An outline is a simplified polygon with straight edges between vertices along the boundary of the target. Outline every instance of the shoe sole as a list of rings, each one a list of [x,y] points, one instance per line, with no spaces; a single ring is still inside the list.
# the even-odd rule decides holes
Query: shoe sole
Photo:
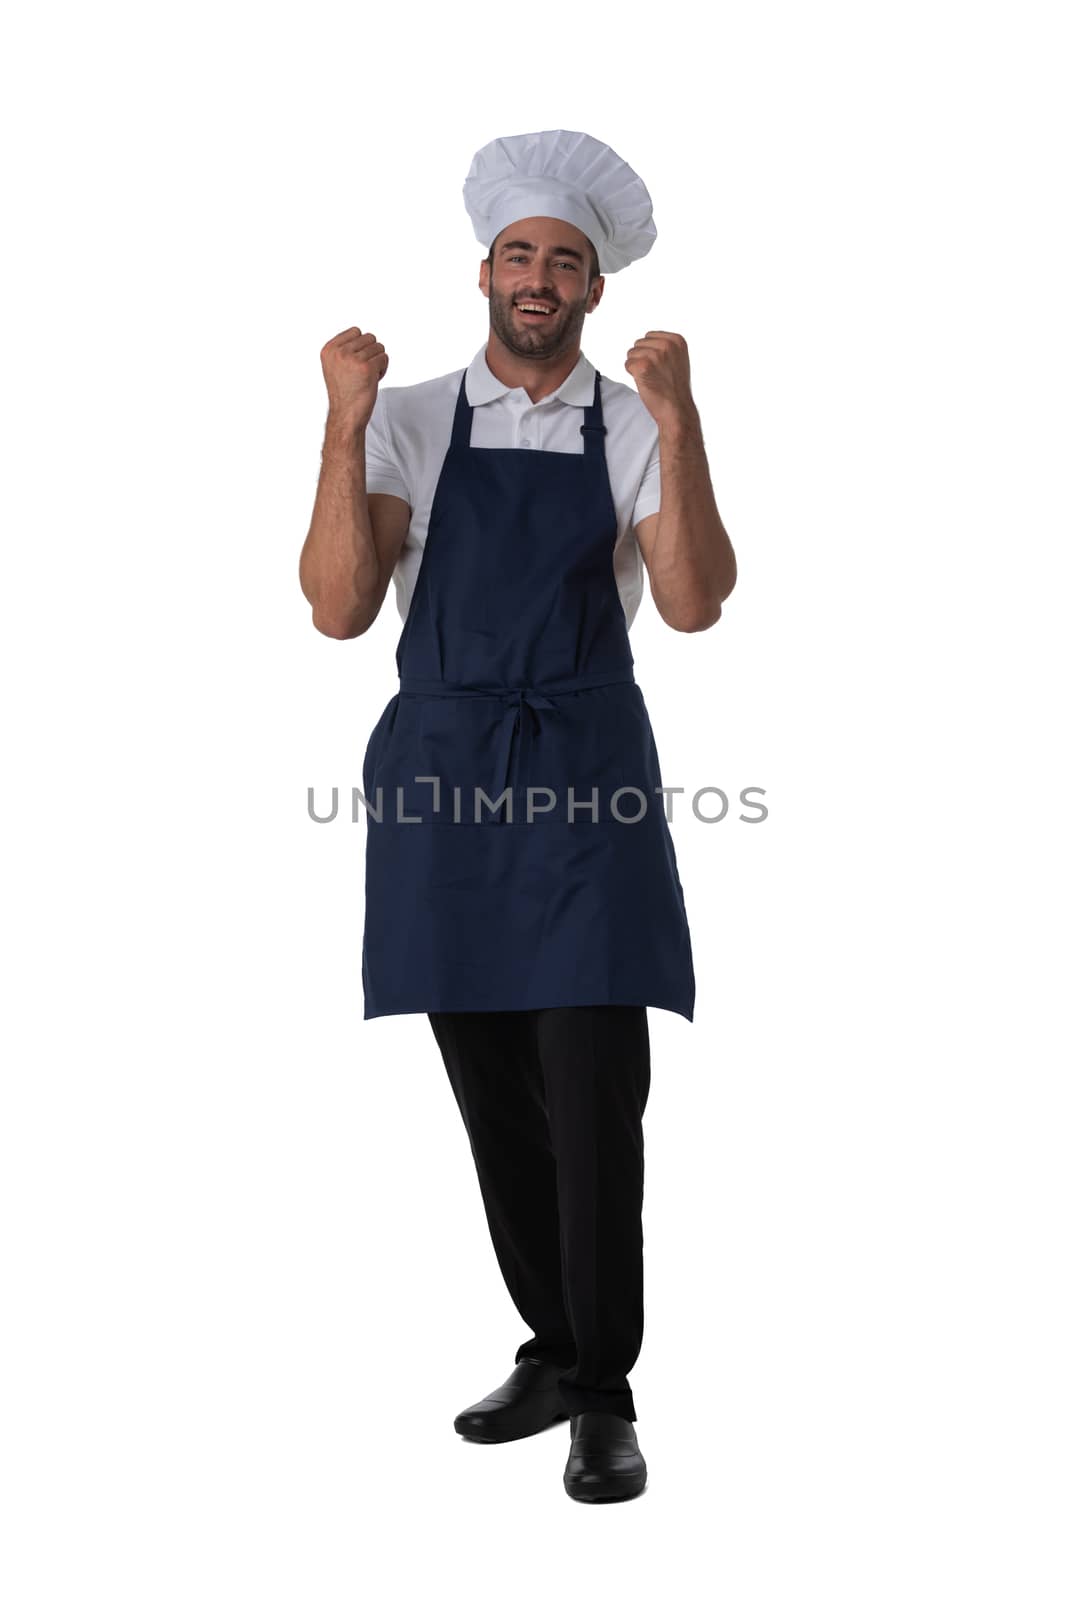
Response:
[[[564,1478],[564,1487],[571,1498],[584,1503],[610,1503],[634,1498],[644,1492],[647,1486],[647,1475],[638,1480],[634,1480],[629,1484],[619,1484],[615,1487],[604,1485],[591,1485],[571,1484]]]
[[[459,1421],[454,1422],[455,1431],[463,1438],[474,1443],[492,1443],[511,1442],[534,1435],[568,1418],[569,1413],[561,1412],[535,1427],[529,1428],[516,1432],[497,1432],[491,1433],[479,1430],[469,1432],[460,1426]]]

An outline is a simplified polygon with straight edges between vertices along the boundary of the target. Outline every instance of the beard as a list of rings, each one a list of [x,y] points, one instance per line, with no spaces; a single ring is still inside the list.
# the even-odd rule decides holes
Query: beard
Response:
[[[553,316],[545,319],[545,327],[521,321],[515,314],[515,298],[497,292],[490,275],[489,294],[491,327],[502,345],[515,355],[527,359],[548,359],[556,357],[565,348],[580,340],[585,315],[584,306],[580,302],[568,305],[553,298],[552,302],[557,308]]]

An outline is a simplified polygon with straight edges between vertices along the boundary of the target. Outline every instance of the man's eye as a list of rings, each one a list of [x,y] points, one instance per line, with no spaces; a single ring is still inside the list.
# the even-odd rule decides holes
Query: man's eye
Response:
[[[577,269],[573,263],[566,261],[561,261],[556,264],[564,266],[569,270],[576,271]],[[509,263],[514,261],[525,260],[525,256],[513,255],[512,257],[506,258]]]

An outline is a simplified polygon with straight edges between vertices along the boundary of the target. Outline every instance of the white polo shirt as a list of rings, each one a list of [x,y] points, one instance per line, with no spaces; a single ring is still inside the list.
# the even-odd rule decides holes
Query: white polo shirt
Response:
[[[424,549],[433,497],[450,440],[453,416],[463,368],[411,386],[380,387],[366,435],[367,492],[396,495],[405,500],[412,510],[408,536],[393,574],[400,617],[407,616]],[[643,593],[643,563],[633,529],[638,522],[660,509],[660,463],[658,426],[634,388],[601,375],[601,392],[608,473],[618,522],[613,566],[628,630]],[[582,454],[583,409],[594,400],[595,367],[583,354],[558,390],[533,404],[523,387],[509,388],[493,375],[486,362],[486,342],[466,369],[466,394],[472,409],[471,448],[527,448]]]

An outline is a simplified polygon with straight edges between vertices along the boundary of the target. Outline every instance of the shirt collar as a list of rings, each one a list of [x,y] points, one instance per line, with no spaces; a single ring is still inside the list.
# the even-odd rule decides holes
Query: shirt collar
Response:
[[[468,404],[476,406],[515,392],[495,376],[489,368],[486,360],[487,340],[479,350],[466,370],[466,392]],[[577,363],[557,390],[537,403],[543,405],[549,400],[558,400],[583,409],[593,404],[595,387],[595,367],[581,352]]]

